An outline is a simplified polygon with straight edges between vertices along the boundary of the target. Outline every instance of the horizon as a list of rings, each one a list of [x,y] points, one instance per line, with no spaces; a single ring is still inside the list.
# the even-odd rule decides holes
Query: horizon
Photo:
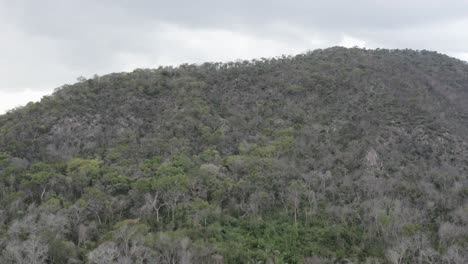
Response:
[[[243,59],[241,58],[235,60],[219,61],[187,62],[183,62],[176,64],[156,65],[155,67],[147,68],[142,68],[138,67],[128,70],[98,74],[96,73],[89,76],[78,76],[72,81],[68,83],[63,83],[53,88],[48,89],[46,93],[40,91],[28,90],[21,93],[27,98],[22,104],[7,108],[0,105],[0,115],[3,115],[22,107],[26,106],[27,104],[41,101],[43,97],[51,96],[54,92],[56,90],[66,85],[72,85],[78,82],[80,78],[90,79],[94,76],[100,76],[100,77],[116,73],[131,73],[136,70],[141,69],[157,69],[161,67],[172,67],[177,68],[185,64],[191,65],[200,66],[206,63],[219,63],[226,64],[245,61],[252,62],[259,59],[266,59],[268,60],[277,58],[281,59],[283,57],[293,57],[321,50],[327,50],[335,48],[369,50],[374,51],[378,50],[397,51],[411,50],[417,52],[427,51],[428,52],[432,52],[468,63],[468,59],[460,58],[434,50],[402,48],[397,48],[393,49],[389,48],[370,48],[354,46],[355,47],[335,46],[332,46],[324,48],[319,48],[311,50],[310,49],[299,53],[291,54],[284,54],[268,57],[260,57]],[[11,96],[7,100],[12,98],[15,94],[6,94],[6,96]]]
[[[223,62],[302,53],[307,50],[323,49],[332,46],[396,49],[433,50],[468,62],[468,2],[452,0],[444,1],[378,1],[362,0],[350,2],[317,0],[312,2],[296,0],[286,2],[258,0],[254,2],[243,0],[233,2],[205,0],[195,3],[183,0],[167,1],[138,0],[129,2],[124,0],[95,2],[88,0],[79,1],[71,0],[65,2],[56,0],[35,1],[31,0],[9,1],[0,1],[0,76],[0,114],[31,101],[38,101],[42,96],[52,93],[55,87],[74,82],[80,76],[102,75],[113,72],[131,71],[137,68],[155,68],[161,65],[174,65],[219,61]]]

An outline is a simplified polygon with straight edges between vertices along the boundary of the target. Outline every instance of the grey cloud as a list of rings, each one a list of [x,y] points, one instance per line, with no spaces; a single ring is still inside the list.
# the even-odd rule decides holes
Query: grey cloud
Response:
[[[210,1],[206,0],[196,1],[185,1],[177,0],[164,2],[158,1],[118,1],[125,9],[147,17],[155,17],[176,23],[184,23],[188,25],[208,26],[219,25],[223,27],[229,27],[233,24],[266,24],[276,21],[287,21],[306,26],[324,27],[337,30],[352,29],[357,27],[372,28],[393,28],[408,25],[414,25],[466,17],[468,6],[468,1],[453,1],[415,0],[409,1],[395,0],[391,1],[385,0],[360,0],[350,1],[320,0],[312,1],[302,0],[294,1],[266,0]]]
[[[0,1],[0,29],[3,34],[0,38],[0,74],[7,77],[0,79],[0,91],[53,88],[67,82],[72,82],[76,76],[127,70],[133,67],[154,67],[162,63],[199,62],[205,60],[220,60],[278,55],[341,44],[345,36],[365,42],[367,47],[434,49],[452,54],[467,54],[468,34],[465,29],[468,25],[468,1],[462,1],[402,0],[310,1],[247,0],[229,1],[181,1],[102,0],[98,1],[46,0],[38,1],[32,0]]]
[[[33,33],[50,34],[60,37],[74,35],[76,30],[82,33],[91,29],[108,28],[114,28],[138,30],[155,21],[164,21],[190,27],[231,28],[238,26],[254,27],[277,22],[286,22],[306,27],[325,28],[329,30],[380,29],[396,28],[466,18],[468,10],[468,2],[456,0],[439,1],[429,0],[414,0],[410,1],[394,0],[358,0],[352,1],[320,0],[313,1],[299,0],[259,0],[255,1],[249,0],[226,1],[204,0],[195,1],[189,0],[156,1],[128,0],[75,1],[45,0],[41,1],[25,0],[18,0],[6,5],[14,13],[23,28]]]

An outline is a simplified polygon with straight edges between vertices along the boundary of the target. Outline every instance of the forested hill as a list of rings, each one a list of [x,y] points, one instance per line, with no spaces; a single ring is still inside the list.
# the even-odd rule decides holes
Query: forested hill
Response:
[[[117,73],[81,80],[73,85],[64,85],[39,102],[15,109],[0,117],[0,263],[342,263],[468,263],[468,63],[435,52],[406,50],[367,50],[334,47],[289,57],[136,70],[129,73]]]

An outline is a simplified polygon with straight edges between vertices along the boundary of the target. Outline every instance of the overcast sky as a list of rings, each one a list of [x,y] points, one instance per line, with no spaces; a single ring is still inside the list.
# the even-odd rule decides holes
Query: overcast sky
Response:
[[[51,93],[55,87],[75,82],[77,77],[121,71],[130,71],[136,68],[147,68],[184,63],[197,63],[207,61],[224,61],[265,57],[299,53],[309,50],[334,46],[357,46],[369,48],[406,48],[435,50],[468,61],[468,1],[397,0],[356,0],[352,1],[310,0],[259,1],[251,0],[195,0],[186,1],[166,0],[0,0],[0,113]]]

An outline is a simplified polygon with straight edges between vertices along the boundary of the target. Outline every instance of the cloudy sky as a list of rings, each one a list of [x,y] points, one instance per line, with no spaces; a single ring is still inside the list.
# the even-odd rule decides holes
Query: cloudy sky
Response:
[[[335,46],[357,46],[369,48],[406,48],[435,50],[468,61],[468,1],[442,0],[356,0],[352,1],[314,0],[257,0],[188,0],[39,0],[0,0],[0,113],[51,93],[53,89],[67,83],[74,83],[77,77],[143,68],[209,61],[224,61],[294,54],[314,49]]]

